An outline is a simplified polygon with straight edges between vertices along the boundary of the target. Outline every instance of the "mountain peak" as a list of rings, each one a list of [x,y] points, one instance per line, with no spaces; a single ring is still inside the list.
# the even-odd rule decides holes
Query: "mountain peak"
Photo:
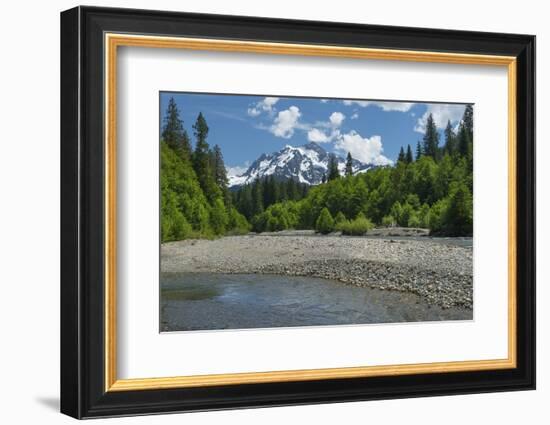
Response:
[[[291,178],[301,183],[312,185],[320,184],[328,169],[329,153],[321,146],[313,141],[306,144],[296,147],[288,145],[279,151],[268,154],[263,154],[250,165],[246,172],[238,176],[229,176],[229,187],[236,187],[251,183],[255,180],[261,178],[268,176],[273,176],[277,179],[283,180]],[[366,164],[354,159],[353,164],[354,173],[364,172],[374,167],[374,164]],[[337,155],[338,167],[342,174],[345,169],[345,160]]]

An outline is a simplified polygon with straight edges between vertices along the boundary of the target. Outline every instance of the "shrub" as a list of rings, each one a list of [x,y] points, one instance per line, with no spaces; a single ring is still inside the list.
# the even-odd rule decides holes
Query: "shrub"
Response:
[[[416,214],[414,214],[410,216],[407,224],[407,227],[417,228],[420,227],[421,223],[420,220]]]
[[[394,217],[390,215],[387,215],[382,218],[382,225],[386,227],[393,227],[396,223],[396,221]]]
[[[372,230],[374,227],[373,223],[367,218],[365,217],[363,213],[359,213],[356,218],[352,221],[348,221],[342,224],[342,234],[346,235],[361,236],[366,234],[368,230]]]
[[[331,215],[328,209],[325,206],[321,212],[316,222],[316,231],[320,233],[325,234],[331,233],[334,229],[334,220]]]

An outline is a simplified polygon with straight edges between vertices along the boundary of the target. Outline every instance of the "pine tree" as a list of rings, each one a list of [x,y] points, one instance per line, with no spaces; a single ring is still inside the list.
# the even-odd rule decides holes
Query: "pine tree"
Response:
[[[471,142],[469,132],[463,121],[459,126],[458,139],[458,151],[462,157],[468,157],[470,150],[470,144]]]
[[[196,143],[195,150],[193,153],[193,166],[197,175],[200,185],[207,198],[211,203],[221,194],[216,185],[213,172],[211,165],[212,159],[211,151],[207,142],[207,138],[209,129],[202,113],[199,113],[196,121],[193,126]]]
[[[403,147],[401,146],[397,160],[397,162],[404,162],[405,160],[405,153]]]
[[[331,181],[336,179],[340,177],[340,174],[338,168],[338,162],[335,154],[331,153],[329,156],[328,167],[328,181]]]
[[[406,163],[409,164],[413,162],[413,155],[412,150],[410,144],[408,144],[405,158]]]
[[[431,112],[427,118],[425,134],[423,140],[423,155],[430,156],[435,160],[437,160],[438,156],[439,134],[432,115]]]
[[[471,141],[472,139],[473,141],[473,125],[474,127],[473,118],[473,106],[471,105],[466,105],[462,120],[464,124],[466,130]]]
[[[179,110],[173,97],[171,97],[168,104],[161,136],[167,145],[183,157],[189,159],[191,154],[191,148],[188,135],[186,131],[183,127],[183,121],[181,120]]]
[[[417,143],[416,150],[416,154],[415,159],[417,160],[421,158],[422,154],[422,146],[419,140]]]
[[[326,183],[327,179],[327,177],[326,173],[323,173],[321,181],[323,184]]]
[[[346,177],[354,175],[353,174],[353,160],[352,156],[350,152],[348,152],[346,160],[345,169],[345,175]]]
[[[216,183],[222,192],[224,199],[224,203],[227,207],[231,205],[231,196],[228,188],[228,184],[227,171],[224,163],[223,156],[220,146],[216,144],[213,149],[213,171],[214,179]]]
[[[323,208],[316,221],[315,227],[317,232],[324,234],[328,234],[334,230],[334,221],[327,207]]]
[[[449,119],[445,130],[445,152],[449,154],[449,155],[453,155],[456,151],[456,136],[451,125],[451,123]]]

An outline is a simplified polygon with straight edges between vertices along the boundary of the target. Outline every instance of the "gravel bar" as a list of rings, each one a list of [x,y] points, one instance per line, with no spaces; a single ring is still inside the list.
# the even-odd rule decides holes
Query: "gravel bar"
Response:
[[[167,243],[161,245],[161,271],[166,272],[207,272],[233,274],[257,273],[296,276],[309,276],[336,280],[349,285],[414,293],[426,299],[429,303],[446,308],[457,306],[472,309],[473,303],[472,247],[440,242],[427,238],[406,240],[369,237],[347,237],[336,235],[321,236],[301,233],[293,235],[288,233],[283,234],[230,236],[214,240],[189,240]]]

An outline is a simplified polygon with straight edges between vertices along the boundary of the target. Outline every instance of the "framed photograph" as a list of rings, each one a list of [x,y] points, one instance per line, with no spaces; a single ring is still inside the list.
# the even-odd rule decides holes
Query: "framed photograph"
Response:
[[[535,389],[535,74],[535,36],[119,9],[79,7],[61,13],[61,247],[61,412],[80,418]]]

